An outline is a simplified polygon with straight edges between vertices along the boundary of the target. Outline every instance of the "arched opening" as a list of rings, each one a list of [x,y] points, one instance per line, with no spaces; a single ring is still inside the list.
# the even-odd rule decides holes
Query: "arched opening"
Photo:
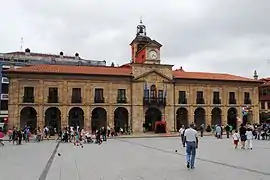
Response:
[[[92,130],[93,132],[102,127],[108,128],[107,127],[107,113],[105,109],[100,107],[95,108],[92,112],[92,117],[91,124]]]
[[[45,125],[47,126],[51,129],[56,129],[56,132],[59,132],[61,129],[61,113],[59,109],[55,107],[51,107],[47,109],[45,113]]]
[[[197,108],[194,113],[194,122],[197,128],[199,128],[203,123],[205,126],[205,110],[202,108]]]
[[[121,128],[126,132],[127,132],[128,126],[128,111],[127,109],[122,107],[118,107],[114,112],[114,123],[115,131],[118,132],[120,131],[120,127]]]
[[[162,117],[162,113],[158,108],[152,107],[150,108],[148,108],[145,114],[145,123],[144,125],[146,130],[149,131],[154,131],[155,129],[155,122],[160,121],[161,121]]]
[[[37,114],[36,110],[32,107],[25,107],[21,110],[20,115],[20,127],[23,128],[26,126],[27,126],[31,129],[29,130],[32,131],[37,128]]]
[[[213,108],[211,114],[211,125],[222,125],[221,109],[219,108]]]
[[[232,107],[233,108],[228,109],[227,114],[227,124],[232,126],[234,130],[235,129],[237,128],[237,109]]]
[[[77,107],[72,107],[74,108],[70,109],[69,114],[69,126],[75,127],[79,126],[79,128],[83,128],[84,126],[84,112],[81,108]]]
[[[183,124],[186,128],[188,125],[188,112],[186,108],[179,108],[176,113],[176,120],[177,132],[181,127]]]

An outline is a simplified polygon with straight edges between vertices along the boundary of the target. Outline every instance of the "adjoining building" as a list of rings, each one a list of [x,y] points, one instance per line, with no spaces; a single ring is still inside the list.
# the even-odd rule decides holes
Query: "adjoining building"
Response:
[[[263,81],[263,85],[262,83],[259,88],[259,92],[260,110],[260,121],[261,123],[266,122],[270,123],[270,78],[264,78],[260,80]]]
[[[131,43],[131,56],[132,62],[118,67],[104,67],[53,65],[36,65],[17,69],[13,68],[5,71],[10,80],[9,95],[9,107],[13,110],[9,112],[9,126],[22,126],[27,124],[34,128],[46,125],[59,129],[68,125],[84,127],[94,130],[103,126],[115,127],[116,129],[129,127],[134,131],[143,131],[143,126],[150,131],[154,131],[156,122],[166,122],[167,131],[174,131],[194,121],[197,126],[201,125],[230,124],[236,127],[238,122],[237,117],[242,118],[242,107],[249,106],[248,122],[259,122],[259,109],[258,88],[261,81],[224,73],[190,72],[185,71],[182,67],[176,70],[171,69],[174,65],[162,64],[160,55],[162,45],[146,35],[146,27],[141,23],[137,27],[137,33],[135,38]]]
[[[81,58],[78,53],[75,53],[75,56],[65,56],[63,52],[60,52],[59,55],[50,54],[36,53],[31,52],[29,48],[28,48],[23,52],[19,52],[0,53],[0,77],[1,81],[0,86],[0,92],[1,96],[0,101],[0,122],[8,121],[8,102],[9,98],[8,94],[9,84],[9,79],[2,74],[2,70],[6,70],[12,67],[13,68],[18,68],[26,66],[34,65],[39,64],[58,64],[76,66],[74,65],[87,66],[106,66],[106,61],[93,60],[89,60]]]

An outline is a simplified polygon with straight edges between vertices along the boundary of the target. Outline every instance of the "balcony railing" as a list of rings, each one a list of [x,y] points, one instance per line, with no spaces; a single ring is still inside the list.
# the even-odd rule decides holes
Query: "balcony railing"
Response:
[[[117,103],[127,103],[127,98],[125,97],[118,97],[117,99]]]
[[[23,103],[34,103],[34,96],[23,96]]]
[[[203,99],[196,99],[196,104],[205,104],[205,100]]]
[[[213,104],[221,104],[221,99],[213,99]]]
[[[55,97],[49,96],[48,97],[48,103],[59,103],[58,98],[58,96],[53,96]]]
[[[178,104],[187,104],[187,98],[179,98],[178,100]]]
[[[229,104],[236,104],[236,99],[229,99]]]
[[[143,97],[143,104],[146,105],[153,105],[162,106],[166,106],[166,98],[162,97]]]
[[[104,103],[104,97],[95,97],[94,99],[94,103]]]
[[[71,103],[82,103],[82,98],[80,97],[72,97],[71,99]]]
[[[251,104],[251,100],[249,99],[245,99],[244,102],[244,104]]]

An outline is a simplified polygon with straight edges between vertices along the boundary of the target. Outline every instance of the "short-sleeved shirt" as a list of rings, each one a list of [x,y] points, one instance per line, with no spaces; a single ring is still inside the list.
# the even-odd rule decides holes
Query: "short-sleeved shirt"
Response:
[[[196,142],[196,138],[198,137],[197,132],[197,131],[191,128],[189,128],[185,130],[184,135],[186,137],[186,141],[189,142]]]

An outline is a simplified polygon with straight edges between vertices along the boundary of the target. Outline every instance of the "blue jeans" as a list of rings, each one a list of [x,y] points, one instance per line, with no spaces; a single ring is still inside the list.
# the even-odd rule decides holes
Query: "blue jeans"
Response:
[[[194,166],[196,154],[196,143],[194,142],[186,142],[186,159],[187,163],[189,163],[192,169]]]

